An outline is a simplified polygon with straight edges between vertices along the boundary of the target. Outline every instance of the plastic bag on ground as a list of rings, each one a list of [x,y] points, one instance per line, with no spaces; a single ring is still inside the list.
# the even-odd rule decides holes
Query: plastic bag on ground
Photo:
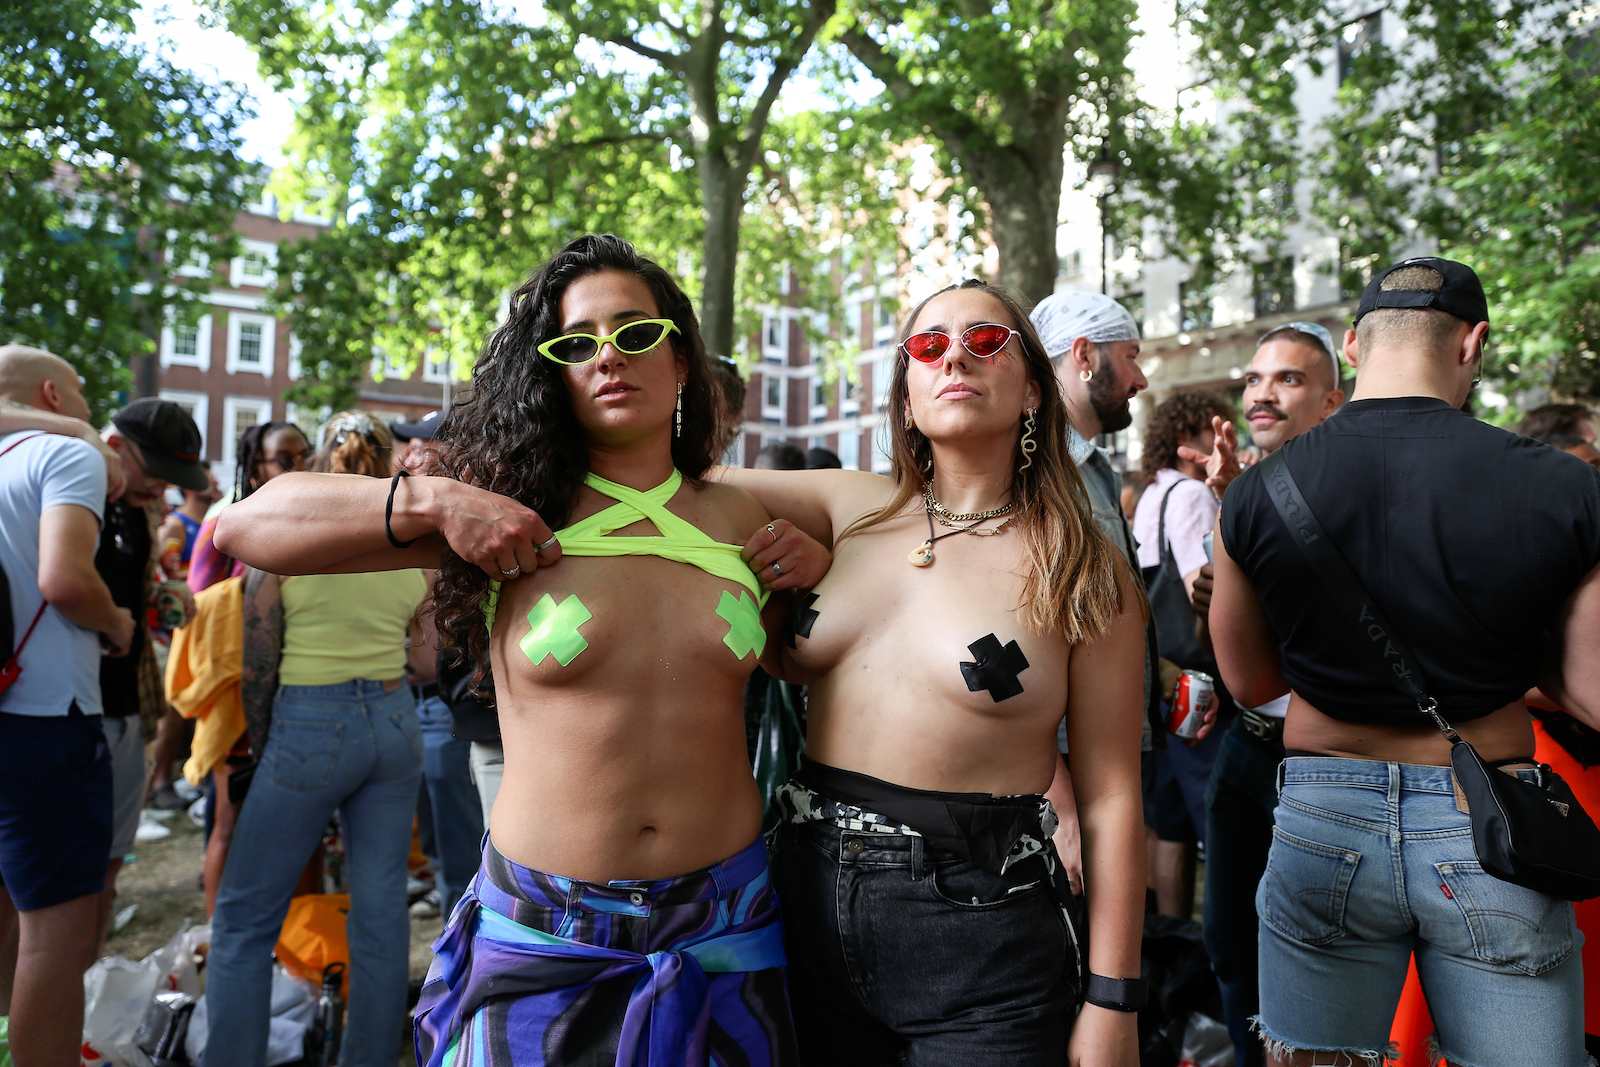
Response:
[[[81,1054],[83,1067],[150,1067],[150,1060],[135,1044],[157,992],[174,991],[198,997],[201,986],[194,958],[197,931],[204,931],[204,940],[209,943],[209,926],[196,929],[187,918],[165,945],[136,964],[122,957],[103,957],[85,973],[85,1021]]]
[[[1191,1014],[1184,1035],[1178,1067],[1235,1067],[1236,1061],[1235,1049],[1225,1024],[1197,1011]]]
[[[85,1018],[81,1052],[83,1067],[149,1067],[149,1060],[135,1045],[136,1037],[166,969],[158,951],[137,964],[121,957],[108,957],[98,960],[85,974]]]
[[[304,1055],[305,1040],[315,1016],[317,989],[309,983],[296,978],[277,965],[272,973],[271,1008],[266,1065],[272,1067],[300,1060]],[[199,1063],[205,1050],[209,1032],[206,1002],[202,999],[195,1007],[189,1022],[184,1048],[191,1063]]]

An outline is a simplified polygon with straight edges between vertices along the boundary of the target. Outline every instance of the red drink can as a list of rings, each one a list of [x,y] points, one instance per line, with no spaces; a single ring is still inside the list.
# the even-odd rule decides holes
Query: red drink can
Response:
[[[1203,724],[1204,714],[1211,701],[1214,690],[1214,680],[1209,674],[1194,670],[1184,670],[1178,679],[1167,721],[1168,731],[1181,739],[1192,740],[1197,736]]]

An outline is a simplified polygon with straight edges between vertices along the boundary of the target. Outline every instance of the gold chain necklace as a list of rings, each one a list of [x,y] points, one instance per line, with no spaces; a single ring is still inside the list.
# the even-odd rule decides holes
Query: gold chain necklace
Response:
[[[975,528],[980,524],[1012,507],[1009,503],[997,511],[981,515],[968,525],[957,527],[940,517],[940,524],[952,528],[949,532],[935,535],[933,502],[931,494],[925,493],[925,512],[928,519],[929,537],[908,555],[908,562],[917,567],[924,568],[933,564],[935,556],[933,545],[939,540],[962,533],[971,533],[977,536],[993,536],[1001,532],[1014,522],[1017,516],[1012,516],[994,528],[982,530]],[[956,519],[972,519],[974,516],[957,516]]]
[[[953,523],[981,521],[999,516],[1011,511],[1014,506],[1014,501],[1009,501],[1003,505],[989,510],[965,514],[955,514],[933,496],[930,482],[925,484],[923,493],[928,510],[939,517],[943,525],[949,526]]]

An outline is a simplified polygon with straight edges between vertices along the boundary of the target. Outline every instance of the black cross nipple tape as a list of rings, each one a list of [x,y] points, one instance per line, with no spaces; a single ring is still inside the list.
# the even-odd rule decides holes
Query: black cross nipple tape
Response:
[[[995,702],[1021,694],[1023,687],[1018,676],[1030,666],[1015,639],[1002,646],[995,634],[991,633],[968,646],[976,662],[960,662],[960,668],[969,690],[974,692],[987,689]]]
[[[787,639],[789,647],[796,648],[796,636],[809,638],[814,624],[820,613],[811,606],[819,599],[819,595],[813,592],[796,601],[793,609],[791,631]]]

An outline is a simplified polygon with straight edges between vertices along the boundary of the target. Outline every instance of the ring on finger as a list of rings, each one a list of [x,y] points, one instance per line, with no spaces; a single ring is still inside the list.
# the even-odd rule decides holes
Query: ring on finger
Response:
[[[500,569],[500,573],[507,578],[511,578],[519,574],[521,569],[520,564],[516,564],[513,568],[508,570],[503,568]]]
[[[779,564],[775,559],[770,565],[773,570],[774,570],[775,576],[781,577],[783,573]]]
[[[778,539],[773,523],[768,523],[765,527],[772,539],[771,544],[776,544]]]
[[[550,538],[536,546],[536,550],[541,552],[548,548],[556,543],[557,539],[556,535],[552,534]]]

